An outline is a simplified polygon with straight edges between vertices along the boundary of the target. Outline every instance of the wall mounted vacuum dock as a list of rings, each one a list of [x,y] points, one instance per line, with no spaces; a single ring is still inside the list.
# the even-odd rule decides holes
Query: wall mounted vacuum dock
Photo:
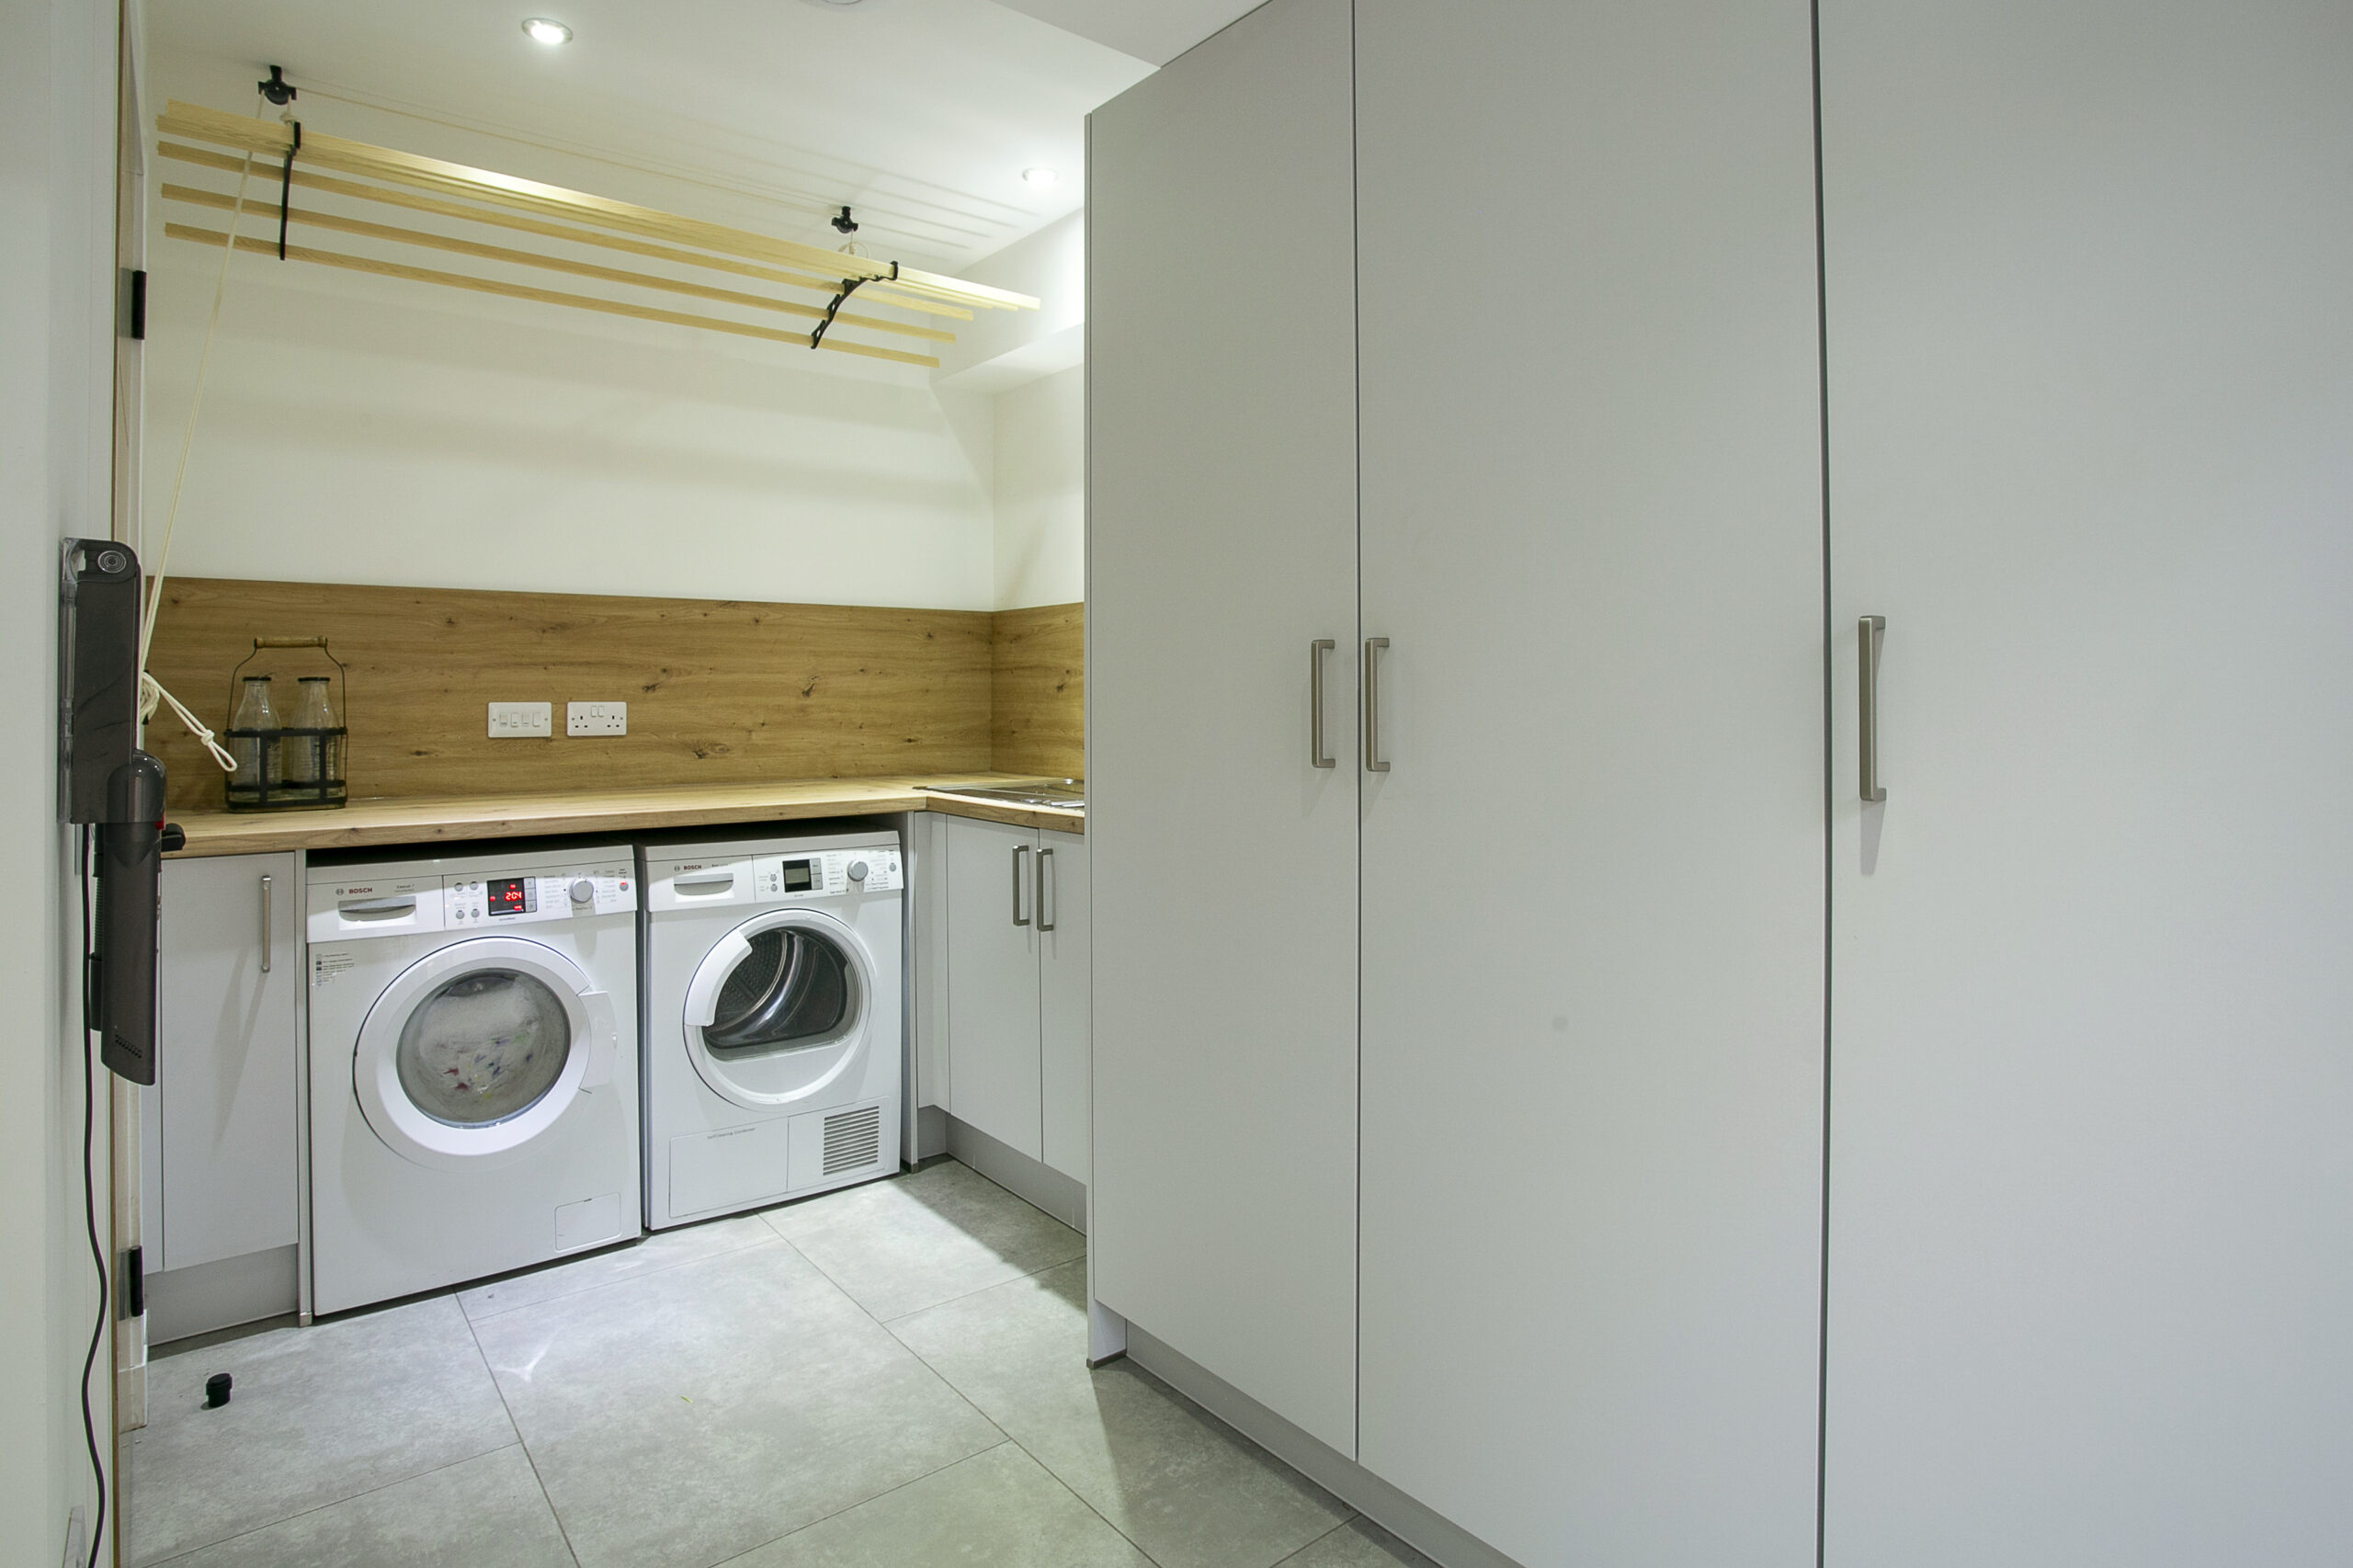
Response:
[[[85,956],[85,1018],[101,1035],[100,1058],[108,1070],[142,1085],[154,1084],[160,856],[181,843],[179,832],[163,823],[165,775],[162,763],[138,749],[141,571],[134,551],[111,540],[64,540],[61,588],[60,796],[68,821],[97,828],[98,893],[93,950]]]

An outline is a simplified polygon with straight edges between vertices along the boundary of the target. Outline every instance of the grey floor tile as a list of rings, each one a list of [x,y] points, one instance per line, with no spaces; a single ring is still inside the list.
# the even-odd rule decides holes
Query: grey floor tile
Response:
[[[572,1568],[574,1560],[523,1449],[514,1445],[307,1513],[172,1560],[170,1568]]]
[[[1085,1365],[1084,1261],[949,1302],[893,1323],[890,1328],[1058,1477],[1165,1568],[1269,1568],[1350,1517],[1347,1506],[1231,1431],[1151,1375],[1123,1361],[1091,1373]]]
[[[726,1568],[915,1568],[950,1563],[977,1568],[1154,1568],[1149,1560],[1015,1444],[1007,1443],[816,1523],[733,1561]]]
[[[1365,1518],[1358,1517],[1282,1561],[1279,1568],[1437,1568],[1435,1562]]]
[[[960,1164],[946,1161],[908,1176],[858,1187],[766,1212],[765,1219],[877,1319],[888,1320],[1084,1256],[1085,1237]]]
[[[585,1568],[703,1568],[1000,1443],[1001,1433],[790,1247],[760,1244],[486,1318],[474,1327],[573,1549]]]
[[[158,1358],[149,1366],[149,1426],[134,1433],[136,1490],[129,1504],[129,1560],[144,1564],[513,1444],[517,1435],[456,1301],[438,1298],[301,1328],[289,1327]],[[204,1381],[220,1370],[235,1378],[232,1403],[216,1410],[202,1409]]]
[[[469,1318],[476,1321],[502,1312],[650,1274],[747,1245],[774,1243],[776,1234],[754,1214],[657,1233],[638,1243],[462,1290],[458,1299]]]

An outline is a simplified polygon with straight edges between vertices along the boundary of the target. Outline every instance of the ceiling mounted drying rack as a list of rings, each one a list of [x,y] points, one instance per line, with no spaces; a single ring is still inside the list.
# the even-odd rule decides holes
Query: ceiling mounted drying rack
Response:
[[[1039,309],[1031,296],[471,167],[303,131],[301,125],[252,119],[173,100],[158,120],[163,158],[232,174],[278,174],[280,196],[275,203],[166,182],[161,193],[168,202],[230,212],[230,230],[167,222],[166,236],[349,270],[926,367],[938,365],[935,356],[837,335],[850,330],[929,343],[952,343],[955,333],[934,323],[973,319],[979,311]],[[288,234],[301,227],[813,321],[806,331],[537,287],[499,278],[288,243]],[[296,194],[354,199],[642,257],[692,271],[686,277],[620,267],[322,210]],[[721,286],[693,275],[716,273],[826,297],[820,302]],[[232,233],[237,217],[247,212],[277,221],[272,237]],[[863,305],[907,312],[913,321],[842,309],[854,293]]]

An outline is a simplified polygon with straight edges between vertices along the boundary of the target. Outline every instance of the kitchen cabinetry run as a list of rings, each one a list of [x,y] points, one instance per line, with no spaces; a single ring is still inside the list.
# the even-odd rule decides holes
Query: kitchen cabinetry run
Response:
[[[966,1124],[1082,1183],[1087,1179],[1087,843],[1082,835],[960,818],[944,821],[936,830],[945,841],[945,929],[937,949],[946,964],[946,1109]]]
[[[2353,207],[2331,199],[2353,153],[2353,10],[2273,0],[2238,8],[2002,4],[1818,6],[1785,3],[1272,0],[1096,113],[1090,158],[1090,835],[1097,864],[1095,1294],[1139,1330],[1528,1568],[1578,1562],[1811,1564],[1870,1564],[2328,1562],[2353,1539],[2351,1317],[2353,835],[2338,801],[2353,760],[2353,462],[2343,437],[2353,344]]]
[[[175,1277],[159,1282],[155,1299],[164,1332],[194,1331],[176,1315],[183,1306],[203,1318],[237,1311],[259,1285],[183,1272],[295,1248],[299,1228],[298,1132],[302,986],[298,858],[282,854],[171,860],[163,867],[157,1084],[142,1094],[144,1262],[146,1272]],[[291,1259],[278,1256],[254,1276],[291,1286]],[[294,1309],[291,1294],[257,1301],[257,1315]]]

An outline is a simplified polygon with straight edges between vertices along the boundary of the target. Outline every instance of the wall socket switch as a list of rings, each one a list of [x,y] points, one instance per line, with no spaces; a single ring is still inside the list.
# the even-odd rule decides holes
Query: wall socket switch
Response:
[[[624,735],[627,732],[627,703],[620,701],[574,701],[567,704],[567,736],[588,736]]]
[[[551,735],[551,702],[496,702],[488,703],[488,734],[490,738],[547,737]]]

